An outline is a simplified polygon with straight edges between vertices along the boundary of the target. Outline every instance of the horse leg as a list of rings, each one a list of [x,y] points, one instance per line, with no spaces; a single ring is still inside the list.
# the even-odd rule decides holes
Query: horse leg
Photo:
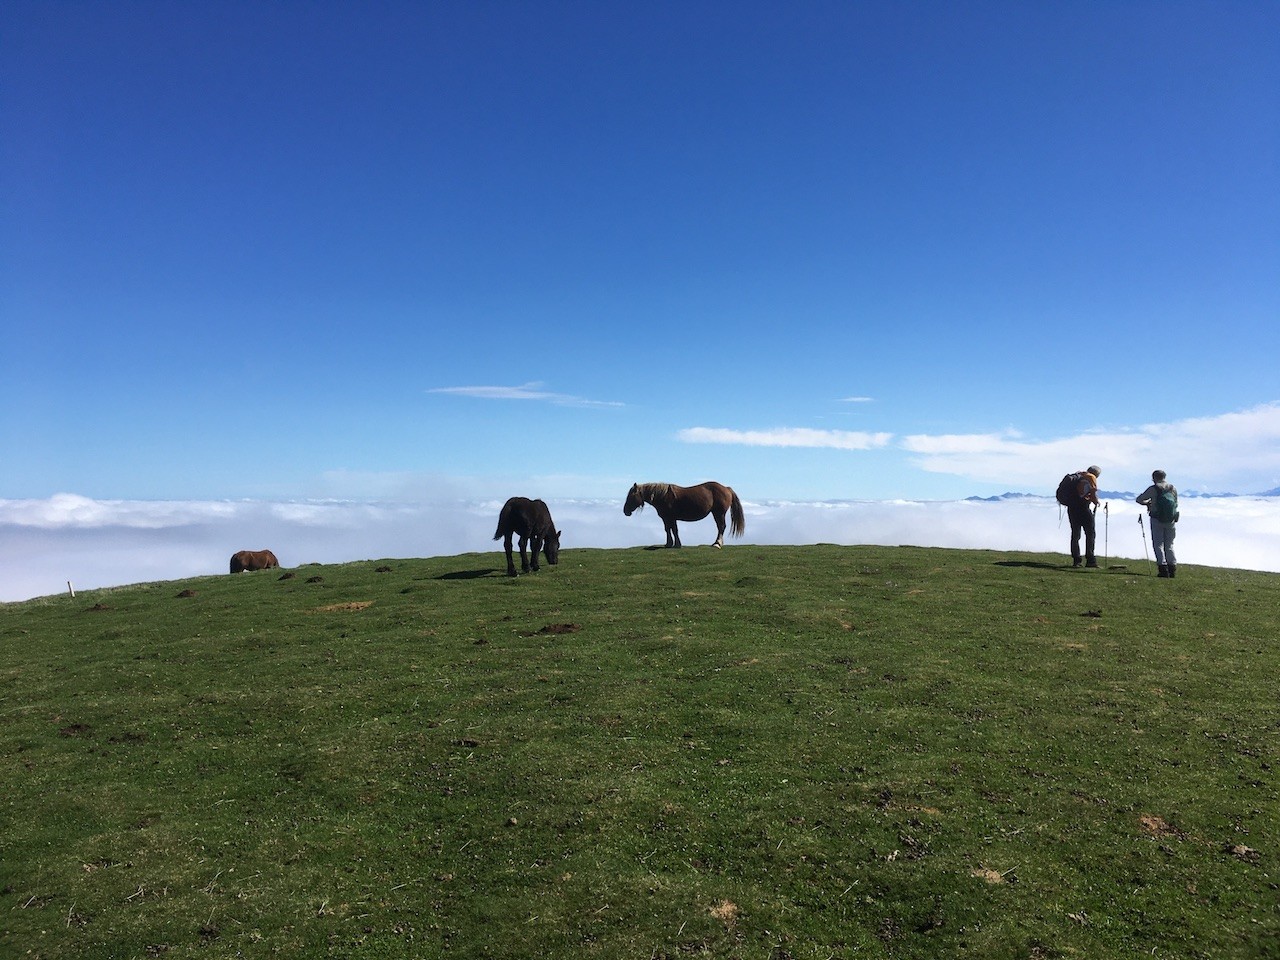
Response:
[[[504,544],[507,562],[507,576],[514,577],[518,575],[514,565],[513,556],[512,533],[508,532],[505,536]]]
[[[715,511],[714,518],[717,528],[717,536],[712,546],[718,549],[723,547],[723,539],[726,527],[725,520],[725,515],[723,511]]]
[[[519,538],[519,547],[521,559],[521,567],[523,572],[529,573],[530,567],[526,552],[528,541],[528,535],[522,534]]]
[[[666,546],[669,548],[680,548],[682,545],[679,536],[677,524],[677,520],[673,519],[666,524],[667,541]]]
[[[543,547],[543,537],[534,534],[531,538],[531,570],[536,573],[539,569],[539,555]]]

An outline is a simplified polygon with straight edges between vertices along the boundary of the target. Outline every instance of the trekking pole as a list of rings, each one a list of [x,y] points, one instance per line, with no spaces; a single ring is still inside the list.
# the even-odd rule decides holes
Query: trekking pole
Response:
[[[1144,559],[1149,560],[1147,549],[1146,530],[1143,520],[1143,515],[1139,513],[1138,518],[1139,526],[1142,531],[1142,535],[1144,547]]]
[[[1104,568],[1109,569],[1109,501],[1104,503]]]

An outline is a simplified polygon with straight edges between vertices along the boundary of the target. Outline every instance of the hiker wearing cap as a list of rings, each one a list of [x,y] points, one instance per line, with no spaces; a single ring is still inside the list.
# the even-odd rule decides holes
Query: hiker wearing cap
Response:
[[[1085,567],[1094,568],[1098,566],[1095,554],[1096,534],[1095,511],[1098,504],[1098,493],[1097,480],[1101,472],[1099,466],[1091,465],[1075,476],[1074,497],[1068,498],[1066,506],[1071,528],[1070,550],[1074,567],[1081,566],[1080,537],[1083,531],[1085,539]]]
[[[1176,531],[1176,523],[1179,517],[1178,501],[1176,488],[1166,480],[1166,473],[1162,470],[1155,470],[1152,474],[1153,483],[1141,494],[1136,497],[1136,502],[1148,508],[1153,548],[1160,578],[1173,578],[1176,573],[1176,558],[1173,547]]]

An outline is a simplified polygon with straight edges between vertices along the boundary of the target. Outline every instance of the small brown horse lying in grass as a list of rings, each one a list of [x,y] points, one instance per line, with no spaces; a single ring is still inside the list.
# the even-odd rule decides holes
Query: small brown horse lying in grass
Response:
[[[522,569],[526,573],[539,570],[539,553],[544,551],[548,564],[557,565],[561,532],[556,529],[547,505],[541,500],[532,500],[522,497],[512,497],[503,505],[493,540],[504,538],[508,576],[518,576],[513,562],[512,541],[513,534],[518,535]],[[532,540],[532,562],[526,556],[526,547]]]
[[[628,516],[648,503],[654,507],[663,521],[667,539],[666,547],[681,547],[676,521],[699,521],[710,513],[714,516],[718,533],[713,546],[720,549],[723,545],[726,511],[731,515],[731,534],[739,538],[745,530],[745,517],[740,499],[731,488],[712,480],[692,487],[685,487],[664,483],[633,484],[624,503],[624,514]]]
[[[230,560],[230,573],[233,574],[241,572],[275,568],[279,567],[279,563],[275,555],[269,550],[251,551],[243,550],[234,554]]]

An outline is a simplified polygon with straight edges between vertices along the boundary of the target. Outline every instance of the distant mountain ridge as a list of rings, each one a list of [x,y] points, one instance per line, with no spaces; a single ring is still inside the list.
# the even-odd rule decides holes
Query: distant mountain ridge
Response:
[[[1252,497],[1280,497],[1280,486],[1268,491],[1249,494],[1240,494],[1232,492],[1208,492],[1192,490],[1179,490],[1179,496],[1189,498],[1234,498],[1243,496]],[[1002,494],[988,497],[972,496],[965,498],[966,501],[983,502],[998,502],[1022,499],[1052,499],[1054,495],[1010,491]],[[1138,492],[1099,490],[1099,499],[1134,500]]]

